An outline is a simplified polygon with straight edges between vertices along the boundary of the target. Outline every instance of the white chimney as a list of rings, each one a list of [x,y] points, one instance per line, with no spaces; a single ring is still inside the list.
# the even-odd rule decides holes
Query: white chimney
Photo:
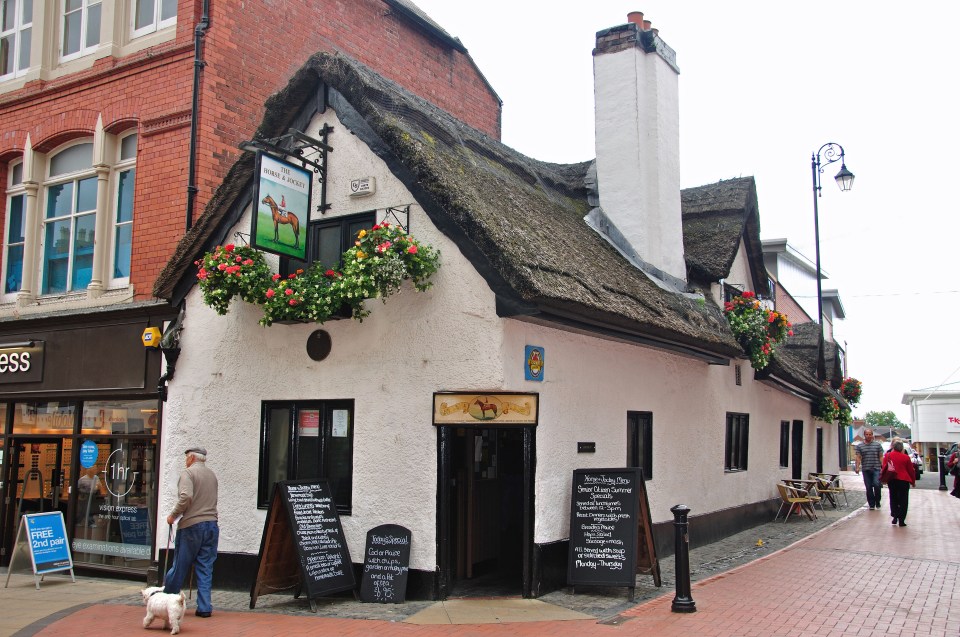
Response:
[[[629,23],[598,32],[594,52],[596,161],[600,211],[591,212],[589,222],[646,271],[659,278],[683,286],[686,280],[682,230],[679,167],[679,129],[678,74],[674,52],[643,19],[643,13],[634,12],[628,15]]]

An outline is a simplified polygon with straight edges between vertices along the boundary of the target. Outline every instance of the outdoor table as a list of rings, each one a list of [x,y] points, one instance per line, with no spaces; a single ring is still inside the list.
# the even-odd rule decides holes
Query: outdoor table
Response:
[[[834,490],[837,486],[840,474],[816,473],[811,472],[807,475],[817,483],[817,491],[822,497],[827,499],[834,508],[838,508],[839,504],[834,495]]]

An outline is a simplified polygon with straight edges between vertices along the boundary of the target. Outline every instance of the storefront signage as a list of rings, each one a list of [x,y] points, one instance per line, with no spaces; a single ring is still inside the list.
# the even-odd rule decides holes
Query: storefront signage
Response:
[[[542,382],[545,363],[545,351],[543,347],[528,345],[525,348],[525,363],[524,368],[525,376],[525,380]]]
[[[257,168],[254,181],[251,245],[257,249],[305,261],[307,257],[307,239],[311,208],[312,172],[296,165],[262,153],[257,153]]]
[[[69,570],[73,580],[73,563],[68,542],[63,514],[58,511],[23,515],[18,529],[5,587],[9,584],[10,575],[14,570],[14,561],[19,553],[18,549],[25,543],[31,559],[36,588],[39,589],[40,580],[37,576],[56,571]]]
[[[263,530],[257,575],[251,594],[250,609],[254,608],[258,596],[287,590],[302,589],[313,608],[316,597],[356,588],[356,584],[350,555],[328,482],[324,480],[277,481]]]
[[[536,425],[538,417],[538,393],[434,393],[433,423],[437,425]]]
[[[364,564],[359,595],[362,602],[389,603],[404,603],[406,591],[412,535],[410,530],[400,525],[386,524],[371,529],[367,534],[364,556]]]
[[[636,572],[650,571],[657,586],[661,585],[659,565],[656,560],[644,480],[640,468],[616,468],[612,469],[578,469],[574,471],[571,501],[568,570],[568,583],[573,586],[582,585],[621,586],[630,588],[632,600]]]
[[[947,431],[960,431],[960,416],[947,416]]]
[[[41,382],[43,378],[44,341],[28,341],[21,343],[0,344],[0,384],[35,382]]]
[[[99,452],[97,444],[90,440],[86,440],[81,444],[80,451],[80,463],[83,468],[92,468],[96,463]]]

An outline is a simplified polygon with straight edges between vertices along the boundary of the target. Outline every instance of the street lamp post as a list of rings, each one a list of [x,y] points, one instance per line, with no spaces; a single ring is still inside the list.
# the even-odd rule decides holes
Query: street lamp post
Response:
[[[820,177],[825,167],[837,161],[841,161],[841,171],[834,177],[841,191],[849,191],[852,187],[854,176],[845,166],[843,148],[838,144],[830,142],[823,145],[817,152],[813,154],[811,159],[813,183],[815,233],[816,273],[818,312],[817,320],[820,327],[820,336],[818,348],[817,374],[820,381],[825,380],[826,376],[825,356],[824,351],[823,302],[822,291],[818,212],[818,199],[821,195],[821,181]]]

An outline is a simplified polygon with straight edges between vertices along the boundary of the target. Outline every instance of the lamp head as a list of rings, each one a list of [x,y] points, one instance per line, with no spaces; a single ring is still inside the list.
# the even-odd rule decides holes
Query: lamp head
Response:
[[[844,163],[842,164],[839,173],[835,176],[835,180],[842,191],[847,191],[851,190],[855,177],[853,173],[848,170]]]

